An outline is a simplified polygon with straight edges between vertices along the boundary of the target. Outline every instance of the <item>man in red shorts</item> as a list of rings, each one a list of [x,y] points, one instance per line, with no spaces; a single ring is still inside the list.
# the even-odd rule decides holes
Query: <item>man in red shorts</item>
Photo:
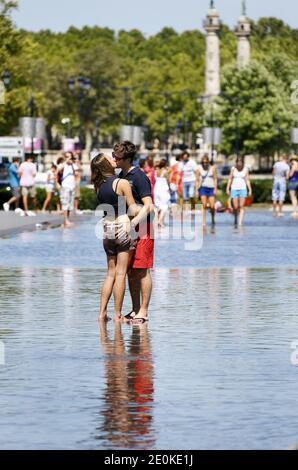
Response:
[[[136,230],[138,234],[136,249],[133,255],[131,266],[128,273],[129,285],[132,301],[132,311],[124,318],[136,324],[141,324],[148,321],[148,312],[152,291],[152,279],[150,270],[153,268],[154,258],[154,230],[153,225],[154,211],[154,207],[152,199],[152,190],[150,181],[144,172],[137,167],[133,167],[133,162],[136,158],[137,152],[136,146],[128,141],[115,145],[113,155],[117,163],[118,168],[122,170],[119,177],[127,179],[131,185],[134,198],[137,204],[141,205],[142,209],[139,215],[141,221]]]

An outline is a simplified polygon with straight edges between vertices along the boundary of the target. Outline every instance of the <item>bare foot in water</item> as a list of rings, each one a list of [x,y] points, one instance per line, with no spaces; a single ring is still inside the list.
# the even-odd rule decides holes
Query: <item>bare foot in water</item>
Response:
[[[98,317],[98,323],[106,323],[112,320],[108,317],[107,313],[100,313]]]
[[[114,318],[114,322],[117,323],[121,322],[122,320],[122,315],[120,314],[115,314]]]
[[[67,229],[73,227],[74,224],[70,222],[65,222],[62,227],[66,229],[67,227]]]

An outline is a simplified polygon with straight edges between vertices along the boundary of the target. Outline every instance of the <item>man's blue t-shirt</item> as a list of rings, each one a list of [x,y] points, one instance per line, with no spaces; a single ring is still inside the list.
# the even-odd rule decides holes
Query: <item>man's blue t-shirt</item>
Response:
[[[17,171],[17,168],[13,162],[9,167],[8,171],[10,183],[10,187],[13,188],[18,188],[20,185],[20,178]]]
[[[119,176],[120,178],[128,180],[132,188],[132,192],[136,203],[143,205],[142,199],[146,197],[152,197],[152,189],[150,181],[146,174],[139,168],[135,167],[125,176],[124,176],[122,171]]]
[[[144,205],[142,199],[146,197],[152,197],[152,188],[151,183],[149,179],[145,173],[137,167],[134,167],[125,177],[122,171],[119,176],[120,178],[128,180],[131,186],[134,199],[136,203],[140,205]],[[150,223],[152,220],[152,215],[149,214],[147,218],[147,222]]]

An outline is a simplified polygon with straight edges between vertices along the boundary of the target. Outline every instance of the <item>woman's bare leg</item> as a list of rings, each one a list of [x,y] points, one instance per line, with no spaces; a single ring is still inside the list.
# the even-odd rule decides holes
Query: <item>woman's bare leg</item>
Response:
[[[210,197],[209,199],[209,203],[211,211],[211,215],[212,223],[213,227],[215,224],[215,197]]]
[[[162,209],[159,213],[159,218],[158,223],[159,227],[163,228],[165,226],[164,222],[167,211],[163,210]]]
[[[201,199],[203,207],[203,226],[206,226],[207,216],[207,210],[208,198],[205,196],[201,196]]]
[[[43,206],[42,211],[43,213],[47,211],[46,210],[51,201],[52,197],[52,193],[47,193],[47,196]]]
[[[235,221],[235,226],[238,226],[238,214],[239,210],[238,199],[233,199],[232,202],[234,215]]]
[[[108,270],[106,278],[104,283],[102,287],[101,296],[100,310],[99,315],[99,321],[107,320],[107,307],[112,294],[115,281],[116,269],[116,256],[110,257],[108,257]]]
[[[245,198],[241,198],[240,201],[239,219],[239,226],[242,226],[243,225],[245,209],[244,210],[245,204]]]
[[[126,282],[126,278],[128,266],[129,254],[128,252],[118,253],[116,264],[115,275],[115,280],[113,290],[115,309],[115,318],[120,320],[122,313],[122,309],[125,292]]]
[[[296,192],[295,190],[290,190],[289,192],[293,209],[292,217],[296,218],[298,215],[297,211],[298,203]]]

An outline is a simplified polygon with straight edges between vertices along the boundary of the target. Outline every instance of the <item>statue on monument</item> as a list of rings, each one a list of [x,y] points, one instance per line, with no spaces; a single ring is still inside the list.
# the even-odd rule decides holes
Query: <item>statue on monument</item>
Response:
[[[210,9],[214,9],[215,8],[214,1],[215,0],[211,0],[210,3]]]
[[[242,0],[242,15],[245,16],[246,16],[247,12],[246,5],[246,0]]]

